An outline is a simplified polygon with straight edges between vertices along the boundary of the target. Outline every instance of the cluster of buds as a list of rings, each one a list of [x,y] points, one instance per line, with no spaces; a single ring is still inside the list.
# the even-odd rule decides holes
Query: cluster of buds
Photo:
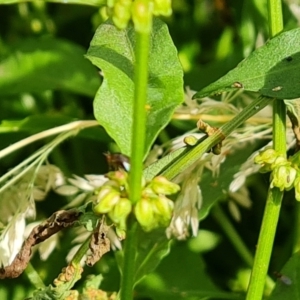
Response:
[[[148,1],[142,0],[107,0],[108,13],[112,16],[113,23],[120,29],[125,29],[132,17],[136,30],[141,32],[144,31],[148,31],[151,29],[152,21],[152,15],[170,16],[172,12],[171,4],[171,0],[152,0]]]
[[[178,192],[180,188],[178,185],[169,181],[165,178],[161,176],[156,177],[147,184],[143,178],[142,187],[142,194],[140,200],[133,204],[129,199],[128,173],[124,170],[119,170],[106,174],[109,180],[102,186],[98,192],[97,199],[94,205],[93,209],[96,214],[108,214],[109,217],[116,226],[118,234],[122,236],[124,231],[126,230],[126,221],[130,213],[133,213],[138,222],[145,231],[149,231],[160,226],[167,226],[171,219],[174,205],[172,200],[168,199],[165,195],[170,195]]]
[[[255,163],[259,164],[263,167],[259,170],[264,173],[267,172],[272,172],[271,188],[276,187],[280,189],[280,191],[286,190],[288,191],[295,187],[295,196],[297,201],[300,201],[300,180],[299,159],[299,153],[297,153],[293,156],[288,159],[282,155],[277,153],[274,149],[267,149],[260,152],[255,158]]]

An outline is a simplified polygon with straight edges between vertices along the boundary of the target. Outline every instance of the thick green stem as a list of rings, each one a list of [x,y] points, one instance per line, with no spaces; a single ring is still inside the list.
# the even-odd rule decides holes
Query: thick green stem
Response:
[[[131,162],[129,182],[130,199],[133,204],[137,202],[141,197],[141,187],[143,167],[144,149],[145,144],[146,124],[147,106],[146,108],[147,98],[148,64],[149,48],[150,36],[151,32],[142,32],[136,31],[136,35],[135,56],[136,60],[135,65],[135,88],[134,101],[133,124],[132,133],[131,156]],[[124,251],[124,261],[122,273],[121,287],[120,296],[121,300],[129,300],[133,299],[134,276],[135,264],[136,242],[136,233],[137,225],[136,220],[131,220],[128,225],[128,231],[127,229]]]
[[[144,148],[145,144],[146,124],[146,115],[147,91],[148,69],[149,42],[150,38],[150,33],[142,33],[136,32],[136,52],[135,75],[135,87],[133,121],[132,135],[131,152],[131,157],[130,185],[130,199],[134,204],[140,199],[141,189],[141,181],[143,169]]]
[[[246,300],[253,300],[262,299],[264,287],[273,246],[280,211],[283,194],[277,187],[269,190],[264,214],[258,241],[256,253]],[[286,154],[286,141],[285,137],[286,131],[286,114],[284,102],[281,100],[275,100],[273,108],[273,144],[275,150],[284,155]],[[280,0],[268,0],[269,24],[269,28],[271,37],[282,31],[283,27],[282,17],[281,2]]]
[[[231,133],[239,126],[249,118],[265,107],[267,105],[271,103],[273,99],[264,97],[260,97],[255,100],[245,108],[244,108],[242,112],[237,115],[229,122],[225,124],[211,136],[206,139],[190,150],[185,153],[177,160],[167,170],[162,173],[162,175],[169,179],[173,178],[177,175],[182,172],[197,161],[202,155],[208,151],[214,146],[219,143]]]
[[[137,228],[138,224],[134,219],[130,225],[129,223],[129,230],[127,230],[124,251],[124,256],[122,270],[122,275],[120,295],[120,300],[132,300],[133,298],[134,277],[135,273],[135,260],[137,241]]]

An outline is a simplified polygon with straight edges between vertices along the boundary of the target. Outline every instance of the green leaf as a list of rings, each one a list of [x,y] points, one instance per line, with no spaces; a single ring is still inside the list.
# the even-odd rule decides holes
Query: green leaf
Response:
[[[201,255],[189,251],[186,244],[182,243],[177,243],[172,249],[169,255],[165,257],[155,273],[148,276],[137,286],[137,292],[145,297],[149,297],[154,300],[173,300],[184,299],[188,300],[201,299],[238,299],[235,294],[222,292],[214,285],[206,271],[206,267]]]
[[[136,284],[147,275],[156,269],[156,268],[163,258],[169,253],[170,249],[170,242],[167,238],[164,230],[160,229],[156,230],[146,233],[140,227],[137,232],[138,236],[138,243],[136,251],[135,269],[134,284]],[[123,266],[123,252],[117,252],[116,255],[119,266]]]
[[[123,30],[119,30],[108,21],[99,27],[91,43],[87,56],[91,61],[94,64],[102,70],[104,77],[103,83],[97,93],[94,104],[94,111],[96,118],[118,145],[122,153],[130,156],[131,150],[131,130],[133,119],[134,80],[133,82],[135,55],[134,57],[135,37],[135,33],[133,27]],[[147,120],[147,127],[145,147],[145,153],[147,153],[153,142],[162,128],[167,125],[176,106],[180,104],[183,100],[183,72],[177,56],[177,52],[170,37],[167,26],[160,19],[155,19],[153,23],[153,30],[151,35],[149,59],[149,70],[147,106],[148,111]]]
[[[300,97],[300,86],[298,82],[300,74],[300,27],[292,30],[281,33],[269,41],[263,46],[254,51],[251,55],[244,60],[235,68],[215,82],[209,85],[195,94],[193,98],[202,98],[207,96],[214,95],[243,88],[244,90],[258,92],[265,96],[281,99],[292,99]]]
[[[278,278],[274,289],[271,296],[270,296],[269,300],[283,300],[287,299],[300,300],[300,284],[299,286],[300,278],[300,253],[299,251],[292,255],[292,256],[285,265],[278,275]]]
[[[100,80],[95,69],[84,57],[84,50],[77,45],[66,41],[46,37],[38,39],[28,39],[21,42],[16,49],[11,52],[9,56],[3,59],[0,64],[0,95],[14,94],[28,92],[39,92],[51,89],[61,89],[89,96],[94,96],[100,83]]]

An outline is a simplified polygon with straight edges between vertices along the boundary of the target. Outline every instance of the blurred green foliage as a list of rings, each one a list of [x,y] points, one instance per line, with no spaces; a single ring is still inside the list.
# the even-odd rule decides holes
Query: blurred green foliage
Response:
[[[0,4],[13,4],[0,6],[0,149],[34,133],[80,119],[93,119],[93,98],[101,82],[99,71],[84,57],[97,27],[105,18],[102,8],[96,7],[104,1],[34,1],[28,2],[0,0]],[[164,19],[168,26],[184,71],[184,85],[197,91],[221,77],[268,38],[267,25],[266,0],[173,0],[173,16]],[[243,299],[242,296],[230,294],[233,289],[243,293],[244,278],[238,273],[247,267],[222,231],[222,226],[205,210],[200,215],[204,218],[200,226],[212,234],[212,240],[219,239],[208,251],[199,253],[185,242],[173,242],[170,255],[165,258],[157,270],[139,283],[135,297],[140,300],[157,299],[213,299]],[[116,148],[115,143],[102,128],[91,128],[82,132],[75,138],[67,141],[56,149],[49,157],[49,161],[59,166],[67,174],[101,174],[107,171],[107,165],[102,153]],[[210,184],[213,179],[208,174],[203,180],[205,184],[204,193],[211,197],[208,206],[216,201],[224,200],[223,208],[249,249],[254,254],[269,178],[265,175],[252,176],[247,182],[252,202],[252,209],[241,208],[241,220],[238,225],[229,215],[224,197]],[[295,232],[296,206],[292,193],[286,193],[269,273],[280,269],[290,256]],[[77,233],[66,230],[59,246],[46,261],[41,261],[38,254],[33,255],[32,263],[46,284],[50,284],[65,265],[65,258]],[[114,253],[110,251],[93,268],[85,269],[83,276],[102,273],[103,277],[101,288],[108,291],[118,291],[120,277]],[[27,298],[34,289],[24,274],[20,278],[0,281],[0,299],[17,300]],[[1,175],[39,148],[44,142],[39,141],[1,160],[0,169]],[[46,218],[67,203],[63,198],[51,193],[46,200],[37,204],[38,218]],[[175,120],[164,131],[165,136],[173,138],[195,127],[194,122]],[[290,8],[290,1],[283,1],[285,29],[296,28],[299,17]],[[223,176],[228,180],[233,173],[228,159],[228,171]],[[249,152],[261,146],[257,143],[248,148]],[[74,288],[81,288],[83,283],[79,282]],[[157,142],[165,140],[161,134]],[[280,299],[275,294],[272,299]]]

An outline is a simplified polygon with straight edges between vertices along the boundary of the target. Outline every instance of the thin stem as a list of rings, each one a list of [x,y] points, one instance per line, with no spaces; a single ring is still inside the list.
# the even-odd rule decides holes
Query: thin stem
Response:
[[[295,207],[295,213],[294,211],[295,219],[293,233],[294,238],[293,245],[293,253],[295,253],[299,251],[300,249],[300,203],[297,201],[296,200]]]
[[[143,162],[145,150],[146,122],[147,85],[148,79],[148,68],[150,35],[151,31],[136,31],[136,35],[135,56],[136,60],[135,65],[135,76],[134,80],[135,86],[134,100],[133,121],[131,151],[131,163],[129,181],[130,199],[132,203],[136,203],[141,197],[141,189],[143,166]],[[129,300],[133,299],[134,276],[135,266],[136,242],[136,234],[137,224],[136,220],[131,220],[128,225],[128,231],[127,229],[124,251],[124,261],[122,273],[120,296],[121,300]]]
[[[251,268],[252,268],[254,260],[253,256],[246,246],[238,233],[228,218],[219,205],[215,205],[212,211],[213,215],[215,219],[220,225],[222,229],[225,233],[231,242],[237,252],[247,265]],[[271,292],[274,286],[274,282],[271,277],[267,277],[266,283],[265,287],[269,294]]]
[[[72,263],[75,265],[80,265],[80,263],[83,257],[87,252],[89,250],[89,246],[91,238],[91,234],[84,242],[80,247],[74,256],[72,260]]]
[[[30,262],[29,262],[25,270],[25,273],[27,277],[30,281],[33,286],[37,289],[44,289],[45,287],[45,285],[42,280],[38,273],[34,268]]]
[[[215,219],[220,225],[222,229],[226,234],[229,239],[240,256],[249,267],[252,267],[254,259],[251,253],[246,246],[234,227],[233,226],[225,214],[222,210],[219,205],[215,205],[212,211],[213,215]]]
[[[259,97],[250,104],[245,108],[229,122],[225,124],[221,127],[211,136],[206,139],[190,150],[188,150],[165,171],[161,174],[169,179],[173,178],[177,175],[182,172],[197,161],[202,155],[208,151],[214,146],[219,143],[225,138],[246,120],[255,114],[262,109],[267,105],[271,103],[273,99],[264,97]]]
[[[270,37],[273,37],[274,36],[283,30],[283,24],[282,11],[282,7],[281,0],[268,0],[268,13],[269,29],[269,33]]]
[[[4,149],[0,151],[0,159],[12,153],[17,150],[26,146],[34,142],[47,137],[58,134],[62,132],[68,131],[76,129],[80,130],[86,128],[94,126],[98,126],[100,124],[96,121],[76,121],[71,123],[60,126],[43,131],[33,135],[20,141],[15,143]]]
[[[246,300],[253,300],[262,299],[264,286],[267,274],[272,251],[276,230],[278,222],[283,194],[278,188],[269,189],[269,190],[261,228],[259,236],[255,258],[249,285]],[[286,112],[284,102],[281,100],[275,100],[273,108],[273,148],[281,154],[286,155],[286,140],[285,136],[286,132]],[[271,37],[282,31],[283,27],[281,0],[268,0],[269,28]]]

